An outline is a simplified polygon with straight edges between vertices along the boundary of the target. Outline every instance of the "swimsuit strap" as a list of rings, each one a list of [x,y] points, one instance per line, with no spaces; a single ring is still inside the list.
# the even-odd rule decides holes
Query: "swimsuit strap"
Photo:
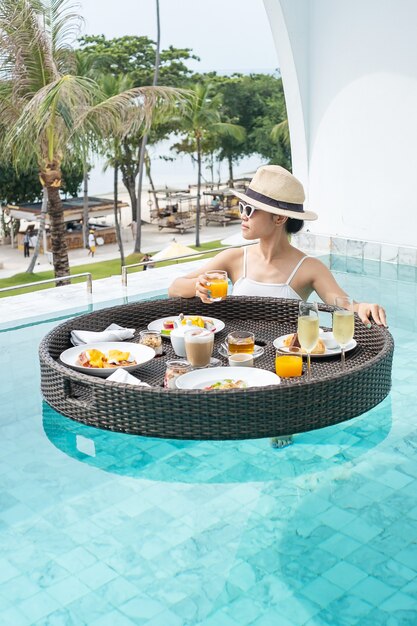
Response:
[[[293,270],[290,275],[285,284],[290,285],[290,283],[301,265],[305,260],[306,259],[310,257],[307,255],[305,255],[305,256],[301,258],[299,262],[298,262]]]
[[[243,278],[246,278],[247,272],[247,249],[246,245],[243,249]]]

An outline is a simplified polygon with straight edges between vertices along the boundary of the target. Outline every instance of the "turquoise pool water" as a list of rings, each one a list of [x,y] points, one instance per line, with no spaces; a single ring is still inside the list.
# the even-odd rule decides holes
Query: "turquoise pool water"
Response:
[[[41,403],[37,351],[40,339],[58,322],[52,321],[0,332],[1,359],[0,470],[0,625],[126,626],[222,626],[417,625],[417,315],[415,272],[400,279],[389,269],[370,264],[365,275],[357,265],[338,275],[339,282],[356,298],[385,302],[395,343],[393,391],[384,402],[365,415],[341,425],[297,436],[292,447],[276,451],[264,440],[233,442],[183,442],[141,438],[102,431],[74,423]]]

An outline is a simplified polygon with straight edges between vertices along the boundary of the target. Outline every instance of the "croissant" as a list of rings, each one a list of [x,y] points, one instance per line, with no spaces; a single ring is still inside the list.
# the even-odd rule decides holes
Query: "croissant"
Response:
[[[283,343],[285,347],[293,348],[291,347],[299,348],[302,353],[306,353],[306,351],[301,348],[298,337],[297,332],[286,337]],[[312,351],[312,354],[324,354],[326,350],[324,342],[319,338],[318,341]]]

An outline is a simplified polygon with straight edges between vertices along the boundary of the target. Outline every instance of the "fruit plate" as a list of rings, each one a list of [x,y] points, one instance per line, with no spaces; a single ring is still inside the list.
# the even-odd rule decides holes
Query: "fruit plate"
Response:
[[[60,358],[62,363],[78,371],[83,373],[101,377],[106,377],[113,373],[116,369],[123,369],[129,372],[137,369],[142,365],[153,359],[155,355],[155,351],[150,347],[140,344],[125,342],[102,342],[91,344],[85,344],[70,348],[61,353]],[[134,365],[124,365],[112,367],[99,368],[93,367],[87,367],[80,365],[78,358],[81,353],[90,350],[98,350],[107,355],[109,350],[118,350],[124,352],[129,352],[136,362]]]
[[[165,329],[164,326],[164,322],[172,321],[179,325],[179,316],[172,316],[161,318],[153,321],[148,324],[148,330],[156,331],[161,332],[162,337],[169,337],[171,330]],[[214,328],[213,332],[216,334],[222,330],[223,330],[225,326],[224,322],[218,319],[206,316],[201,316],[204,321],[208,321],[214,324]],[[194,317],[191,315],[185,315],[185,319],[186,318]]]

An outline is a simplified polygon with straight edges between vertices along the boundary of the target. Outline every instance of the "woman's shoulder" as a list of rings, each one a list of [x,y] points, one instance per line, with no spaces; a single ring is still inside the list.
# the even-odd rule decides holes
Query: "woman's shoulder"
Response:
[[[315,274],[320,273],[327,273],[330,271],[326,265],[318,258],[310,255],[307,253],[301,252],[300,259],[301,261],[302,259],[301,268],[307,273]]]
[[[229,261],[233,261],[239,259],[241,259],[243,254],[243,247],[239,248],[227,248],[221,251],[217,254],[215,258],[220,258]]]

